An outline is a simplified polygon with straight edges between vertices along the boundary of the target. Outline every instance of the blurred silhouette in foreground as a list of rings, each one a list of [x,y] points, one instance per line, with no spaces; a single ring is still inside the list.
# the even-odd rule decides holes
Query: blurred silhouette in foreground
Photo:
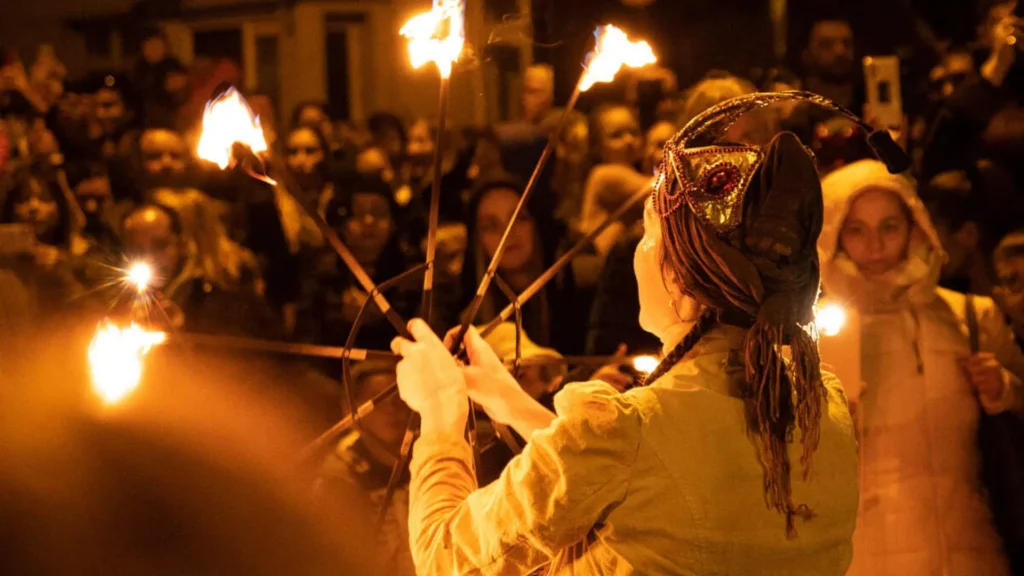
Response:
[[[345,521],[328,525],[313,512],[307,483],[296,477],[290,468],[306,434],[292,426],[299,421],[295,404],[271,392],[259,373],[198,350],[171,343],[150,352],[140,386],[119,405],[104,405],[90,393],[85,354],[93,325],[47,337],[42,343],[0,341],[0,367],[9,402],[0,405],[0,440],[5,448],[5,465],[0,473],[0,549],[6,574],[369,574],[356,551],[366,547],[352,536],[370,520],[354,505]]]

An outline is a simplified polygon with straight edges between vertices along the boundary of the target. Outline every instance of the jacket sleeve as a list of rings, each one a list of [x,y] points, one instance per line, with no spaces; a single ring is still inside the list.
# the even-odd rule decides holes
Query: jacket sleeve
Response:
[[[582,540],[626,494],[632,465],[640,443],[640,415],[609,385],[595,382],[568,386],[555,399],[558,416],[550,427],[535,433],[524,451],[510,462],[497,481],[482,489],[477,489],[472,470],[473,454],[461,436],[443,438],[424,436],[416,444],[411,469],[409,528],[413,559],[418,574],[525,574],[546,563],[562,550]]]
[[[979,324],[982,334],[981,349],[994,354],[1002,366],[1004,387],[1002,397],[996,402],[989,402],[982,398],[980,402],[987,413],[996,414],[1006,411],[1012,411],[1019,414],[1024,414],[1024,361],[1024,355],[1017,343],[1013,331],[1006,323],[1001,311],[991,298],[978,297]]]

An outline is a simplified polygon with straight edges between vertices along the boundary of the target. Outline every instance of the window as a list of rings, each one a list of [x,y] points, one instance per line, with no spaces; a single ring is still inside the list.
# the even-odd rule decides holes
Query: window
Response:
[[[518,47],[498,44],[492,44],[487,47],[486,54],[496,67],[498,80],[498,88],[497,92],[499,97],[498,108],[501,120],[507,120],[515,116],[518,110],[520,93],[522,89],[520,53]]]
[[[359,66],[364,62],[361,51],[365,32],[366,15],[362,13],[332,12],[325,15],[326,32],[325,37],[327,100],[327,112],[333,120],[349,120],[362,113],[362,86]]]
[[[256,92],[268,96],[275,108],[279,110],[279,43],[277,35],[264,35],[256,37]]]
[[[326,32],[326,49],[328,113],[333,120],[348,120],[350,116],[350,77],[348,39],[347,31],[343,29],[336,29]]]

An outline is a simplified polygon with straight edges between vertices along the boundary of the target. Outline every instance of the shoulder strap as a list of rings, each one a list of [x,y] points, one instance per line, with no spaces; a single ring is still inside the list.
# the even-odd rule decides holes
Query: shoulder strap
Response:
[[[974,295],[970,294],[965,294],[965,318],[967,323],[970,345],[972,353],[977,353],[980,348],[979,330]]]

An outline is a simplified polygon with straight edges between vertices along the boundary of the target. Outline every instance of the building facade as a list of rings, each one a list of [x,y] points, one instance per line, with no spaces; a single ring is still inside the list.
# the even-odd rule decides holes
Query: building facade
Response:
[[[419,117],[434,118],[437,107],[438,73],[429,65],[415,71],[410,66],[405,41],[397,32],[409,16],[430,9],[430,0],[159,0],[147,3],[122,0],[48,0],[40,5],[17,7],[0,22],[0,34],[29,61],[33,47],[43,43],[53,44],[73,74],[96,70],[129,70],[137,58],[140,29],[155,24],[164,31],[174,55],[186,65],[201,57],[229,58],[240,66],[245,90],[270,95],[280,118],[285,118],[296,103],[310,100],[326,102],[334,118],[360,121],[377,111],[388,111],[408,119]],[[466,10],[466,61],[452,73],[450,118],[453,125],[481,124],[507,119],[517,112],[520,71],[532,60],[531,43],[529,0],[468,0]]]

